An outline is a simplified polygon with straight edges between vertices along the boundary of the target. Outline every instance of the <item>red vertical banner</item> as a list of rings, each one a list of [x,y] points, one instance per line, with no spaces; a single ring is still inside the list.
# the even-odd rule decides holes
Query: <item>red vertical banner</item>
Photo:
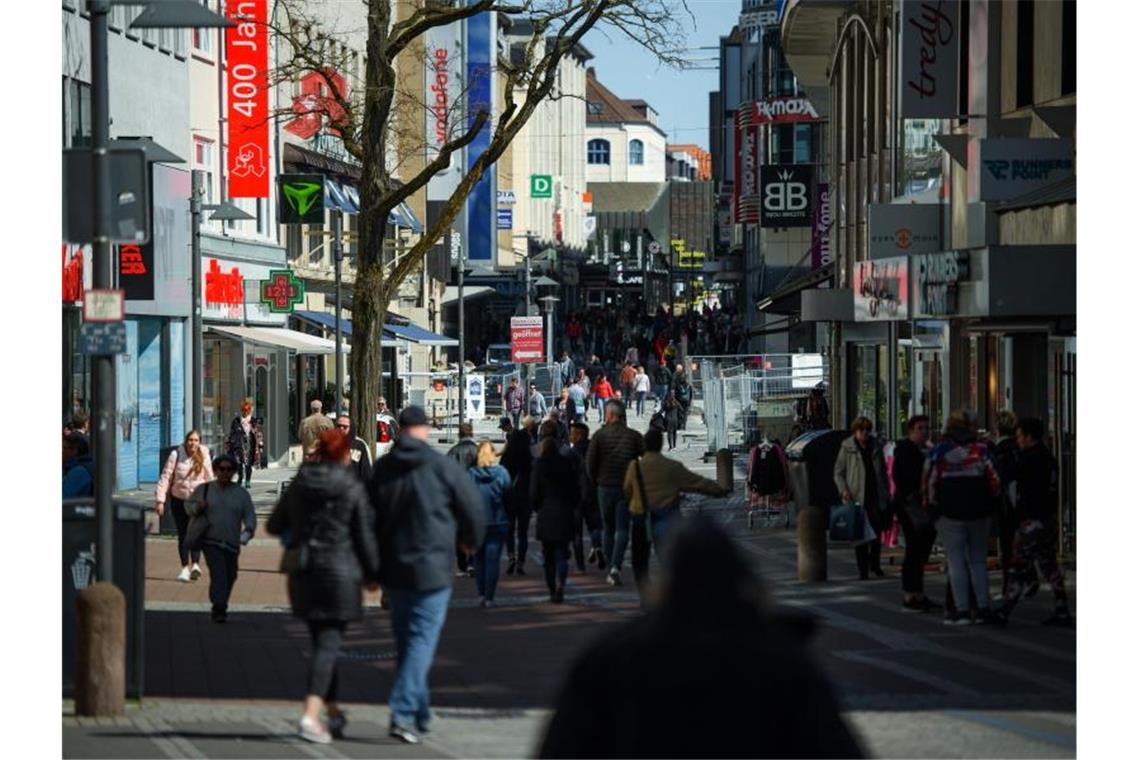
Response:
[[[230,197],[268,198],[270,193],[269,151],[268,72],[269,61],[268,52],[267,0],[232,0],[227,3],[226,15],[236,25],[226,29],[226,91],[228,130],[228,192]]]
[[[742,159],[742,138],[743,132],[741,115],[742,109],[735,114],[734,120],[734,136],[735,158],[733,190],[733,221],[737,224],[742,223],[742,208],[741,204],[742,192],[742,179],[741,175]]]

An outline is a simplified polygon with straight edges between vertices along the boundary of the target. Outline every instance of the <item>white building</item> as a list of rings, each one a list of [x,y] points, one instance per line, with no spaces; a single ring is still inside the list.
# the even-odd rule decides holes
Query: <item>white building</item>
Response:
[[[620,98],[601,84],[596,77],[595,71],[592,67],[587,70],[586,93],[586,153],[588,182],[664,182],[666,177],[666,133],[657,126],[657,112],[643,100]]]

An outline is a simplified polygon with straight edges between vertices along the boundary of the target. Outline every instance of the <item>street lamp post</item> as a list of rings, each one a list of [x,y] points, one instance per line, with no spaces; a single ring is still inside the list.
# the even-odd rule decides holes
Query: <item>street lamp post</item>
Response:
[[[546,316],[546,346],[547,364],[553,364],[556,360],[554,355],[553,342],[553,318],[555,306],[560,300],[557,296],[547,295],[538,299],[542,304],[543,311]]]
[[[343,251],[341,241],[341,213],[339,211],[331,213],[331,242],[334,267],[335,291],[334,295],[335,305],[335,394],[334,413],[341,414],[343,401],[343,361],[341,309],[342,283],[342,267]]]

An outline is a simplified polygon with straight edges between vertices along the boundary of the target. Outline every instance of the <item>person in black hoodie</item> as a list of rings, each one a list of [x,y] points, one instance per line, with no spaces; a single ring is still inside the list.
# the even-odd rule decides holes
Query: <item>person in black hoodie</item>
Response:
[[[476,466],[478,447],[474,439],[473,426],[465,421],[458,426],[459,441],[446,454],[459,463],[466,472],[472,467]],[[456,547],[457,569],[457,577],[475,577],[475,570],[473,560],[457,543]]]
[[[902,568],[903,608],[910,611],[930,612],[941,608],[924,595],[923,574],[935,540],[936,532],[933,521],[923,508],[921,488],[922,472],[929,449],[930,421],[926,415],[916,415],[907,420],[907,437],[895,443],[892,474],[895,490],[893,505],[903,531],[906,545]]]
[[[536,536],[543,544],[545,576],[552,602],[559,603],[563,601],[569,561],[570,543],[574,536],[574,517],[580,501],[580,462],[573,453],[559,444],[557,424],[549,419],[540,428],[539,455],[534,464],[530,484],[530,501],[537,513]]]
[[[1012,411],[1006,410],[999,413],[997,425],[998,436],[992,447],[992,458],[1002,486],[1001,507],[998,515],[999,527],[999,541],[1003,580],[1002,591],[1003,597],[1009,590],[1013,559],[1013,539],[1018,527],[1014,504],[1010,494],[1010,489],[1014,480],[1019,451],[1016,435],[1018,421],[1016,416]]]
[[[1047,625],[1072,625],[1073,619],[1069,606],[1063,571],[1056,558],[1057,525],[1057,463],[1050,450],[1043,444],[1044,426],[1040,419],[1028,418],[1020,420],[1017,429],[1017,440],[1020,451],[1013,474],[1015,486],[1017,528],[1012,547],[1011,584],[1004,597],[1003,612],[1007,617],[1035,580],[1033,565],[1040,566],[1041,575],[1052,588],[1055,605],[1054,615],[1041,622]]]
[[[485,529],[483,503],[479,490],[456,461],[433,450],[427,442],[431,429],[423,409],[414,405],[402,410],[399,419],[401,434],[390,452],[378,461],[370,486],[370,498],[375,509],[380,557],[380,583],[390,603],[393,629],[397,646],[397,671],[389,701],[391,716],[390,735],[411,745],[421,740],[412,727],[426,733],[431,719],[430,700],[427,679],[451,596],[453,579],[450,569],[457,532],[463,549],[470,553],[483,542]]]
[[[561,689],[539,750],[539,758],[615,757],[786,757],[859,758],[863,753],[841,717],[832,690],[803,644],[814,623],[780,616],[763,603],[763,589],[748,559],[732,539],[708,518],[697,516],[684,520],[667,547],[663,561],[666,575],[660,598],[648,612],[609,631],[575,660]]]
[[[528,546],[528,537],[531,515],[531,506],[529,500],[529,487],[534,457],[534,441],[529,430],[533,425],[533,419],[527,416],[524,427],[508,433],[506,444],[499,463],[506,468],[512,479],[512,494],[508,511],[510,521],[506,542],[508,561],[507,575],[516,574],[523,575]]]
[[[373,514],[365,486],[349,468],[351,451],[348,436],[336,431],[325,431],[318,440],[315,461],[305,463],[278,502],[266,528],[271,535],[288,536],[283,568],[288,571],[288,589],[294,615],[307,621],[313,648],[300,734],[305,740],[327,744],[333,737],[342,738],[347,719],[337,705],[337,659],[347,623],[362,618],[361,585],[375,589],[380,559]],[[320,722],[322,707],[328,711],[327,728]]]
[[[589,426],[582,422],[574,422],[570,429],[570,449],[579,459],[580,468],[579,503],[575,516],[573,548],[577,569],[584,573],[586,563],[597,564],[600,570],[604,570],[606,561],[602,548],[602,528],[596,488],[590,479],[585,465],[589,444]],[[584,534],[589,531],[591,549],[587,557],[584,547]]]

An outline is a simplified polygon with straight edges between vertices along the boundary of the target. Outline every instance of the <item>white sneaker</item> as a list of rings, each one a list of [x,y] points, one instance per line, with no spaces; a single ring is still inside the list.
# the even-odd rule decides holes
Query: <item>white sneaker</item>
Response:
[[[190,582],[191,578],[191,568],[188,566],[184,566],[179,574],[177,578],[181,582]]]
[[[299,734],[301,738],[307,741],[319,744],[331,744],[332,740],[331,735],[319,721],[314,721],[304,715],[300,721]]]
[[[191,568],[190,573],[190,580],[194,581],[198,580],[201,576],[201,571],[200,567],[198,563],[194,563]]]

